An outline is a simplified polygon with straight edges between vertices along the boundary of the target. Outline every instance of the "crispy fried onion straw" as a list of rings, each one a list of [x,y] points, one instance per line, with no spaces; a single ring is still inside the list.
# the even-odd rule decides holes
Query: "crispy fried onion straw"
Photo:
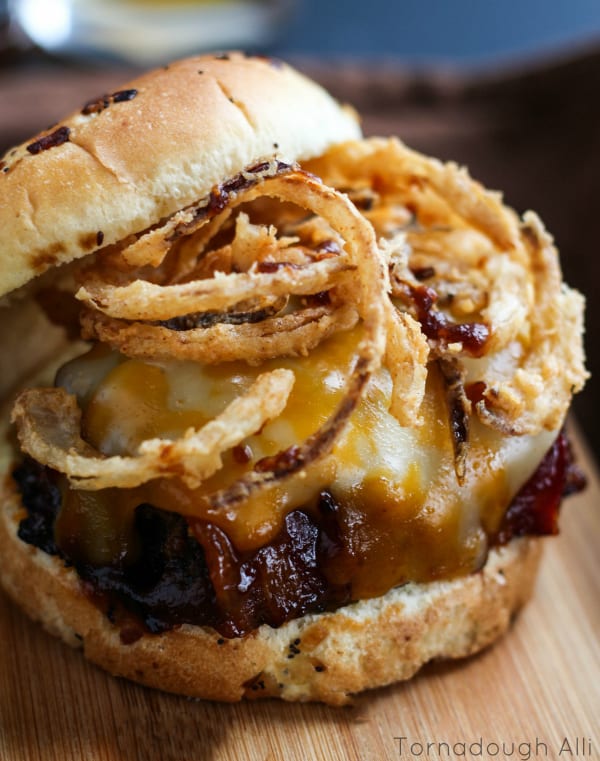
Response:
[[[167,251],[166,245],[197,233],[216,216],[259,197],[269,197],[291,202],[324,219],[345,243],[345,251],[303,264],[295,262],[263,262],[263,272],[255,263],[247,272],[217,273],[212,277],[178,284],[158,284],[139,279],[120,287],[89,279],[76,295],[90,307],[83,318],[84,337],[100,339],[131,356],[147,358],[164,357],[168,351],[171,357],[213,362],[232,356],[254,362],[269,357],[303,355],[334,330],[345,329],[353,324],[346,301],[351,303],[365,322],[367,333],[362,352],[369,343],[380,357],[384,340],[383,318],[386,284],[386,274],[376,247],[371,227],[344,196],[325,186],[316,178],[296,169],[275,162],[268,170],[261,164],[213,190],[209,197],[174,217],[133,244],[137,264],[159,263]],[[241,302],[280,295],[310,295],[333,290],[339,296],[327,311],[301,309],[292,317],[284,315],[233,331],[222,325],[180,333],[150,322],[169,319],[189,313],[222,311],[235,308]],[[234,338],[246,339],[246,354],[229,346]],[[355,286],[344,291],[341,286],[351,272]],[[127,248],[122,255],[129,258],[131,253]],[[276,329],[285,334],[275,338]],[[373,329],[373,319],[379,326]]]
[[[150,358],[189,358],[207,363],[238,359],[257,363],[269,357],[304,354],[333,332],[351,327],[361,318],[364,327],[343,399],[327,421],[304,442],[269,458],[229,487],[206,498],[212,508],[225,508],[244,500],[253,491],[299,473],[329,453],[358,402],[372,373],[379,367],[384,353],[388,277],[372,228],[348,199],[305,172],[274,162],[264,163],[219,186],[206,198],[140,238],[122,257],[145,268],[161,265],[171,246],[185,236],[192,236],[217,217],[224,221],[234,207],[264,196],[292,203],[325,220],[344,247],[303,262],[265,261],[261,269],[252,265],[248,272],[224,274],[183,283],[158,284],[139,279],[124,285],[111,285],[92,279],[104,271],[101,265],[87,274],[88,278],[78,296],[87,303],[83,319],[84,336],[99,338],[129,355]],[[157,477],[177,475],[189,486],[196,486],[221,466],[220,452],[259,430],[265,419],[281,411],[287,393],[272,394],[282,406],[265,410],[261,397],[272,384],[289,390],[289,370],[268,374],[259,389],[252,391],[199,431],[190,431],[179,441],[147,440],[141,443],[136,457],[102,457],[80,439],[80,416],[74,399],[58,389],[23,393],[16,403],[14,414],[23,448],[38,460],[65,473],[81,489],[133,486]],[[316,294],[326,290],[332,295],[322,305],[301,302],[298,309],[251,323],[237,324],[219,323],[204,327],[179,330],[147,320],[169,320],[227,310],[279,296]],[[187,257],[187,270],[193,278],[194,264]],[[354,274],[352,288],[344,281],[349,272]],[[224,434],[229,423],[233,433]]]
[[[573,393],[581,389],[587,376],[581,339],[583,300],[580,295],[563,285],[556,250],[538,218],[532,212],[525,215],[522,223],[514,212],[503,204],[500,194],[487,191],[454,163],[445,164],[410,150],[399,141],[374,138],[333,147],[325,156],[310,162],[306,167],[359,201],[380,235],[387,239],[382,249],[390,267],[393,301],[397,308],[418,320],[430,346],[429,360],[440,358],[454,367],[453,394],[464,400],[462,382],[484,388],[473,408],[484,423],[507,434],[535,434],[544,429],[555,430],[564,418]],[[401,217],[396,210],[399,206],[407,209],[404,225],[392,225]],[[464,448],[461,443],[460,460],[464,460]],[[416,362],[409,372],[416,373]]]
[[[482,398],[476,405],[476,411],[482,421],[508,434],[517,435],[537,432],[541,426],[552,431],[560,425],[574,392],[580,390],[587,376],[584,366],[583,346],[580,340],[583,330],[583,296],[563,284],[556,251],[551,236],[547,233],[538,217],[531,211],[524,215],[521,231],[522,240],[531,257],[531,269],[533,273],[534,305],[529,315],[530,335],[517,367],[509,380],[499,379],[490,365],[481,378],[486,387]]]
[[[219,186],[198,203],[178,213],[116,254],[120,262],[116,283],[104,282],[112,262],[99,263],[88,274],[77,296],[85,305],[82,318],[83,337],[100,340],[133,357],[162,360],[185,359],[212,364],[240,359],[257,364],[269,358],[306,355],[328,336],[363,321],[363,334],[342,402],[322,427],[302,443],[267,459],[227,488],[206,497],[212,510],[238,505],[255,490],[297,475],[329,453],[364,391],[368,379],[384,359],[393,381],[390,411],[404,427],[422,424],[421,410],[428,370],[434,362],[445,384],[457,479],[464,480],[468,451],[469,416],[474,412],[484,424],[513,436],[559,428],[574,392],[582,387],[586,377],[581,340],[583,299],[563,284],[553,243],[536,216],[528,212],[522,222],[496,195],[485,190],[460,168],[418,155],[395,140],[374,139],[337,146],[308,166],[326,181],[277,161],[262,162]],[[239,426],[237,420],[268,415],[254,391],[237,400],[248,413],[225,411],[220,417],[234,422],[232,437],[207,444],[211,423],[177,441],[143,441],[136,457],[103,457],[81,440],[80,417],[74,399],[59,390],[23,393],[13,412],[23,446],[36,459],[66,473],[79,488],[90,489],[137,484],[167,474],[197,485],[219,466],[221,453],[261,427]],[[292,203],[314,216],[287,229],[300,237],[276,238],[276,229],[250,225],[242,210],[232,222],[234,208],[265,197]],[[218,248],[223,225],[236,228],[233,243]],[[320,232],[310,245],[294,245],[311,225]],[[320,256],[318,242],[332,231],[332,248]],[[284,405],[286,394],[270,374],[273,395]]]
[[[109,284],[95,283],[80,288],[75,296],[95,309],[109,316],[125,319],[164,320],[192,312],[224,311],[249,297],[264,297],[301,294],[314,294],[330,288],[339,281],[339,276],[353,269],[343,258],[334,257],[304,265],[294,264],[283,264],[274,272],[260,273],[253,267],[249,272],[225,274],[217,271],[213,278],[174,285],[163,285],[137,280],[127,286],[117,287]]]
[[[387,338],[385,362],[392,378],[392,397],[389,411],[403,427],[413,427],[422,425],[423,420],[419,413],[425,392],[425,386],[427,375],[427,361],[429,354],[429,347],[417,321],[408,314],[397,310],[388,301],[387,316]]]
[[[96,490],[110,487],[131,488],[156,478],[178,477],[190,488],[195,488],[222,467],[221,454],[254,433],[269,420],[279,415],[284,408],[294,382],[294,373],[285,369],[279,369],[259,375],[246,394],[232,401],[223,412],[199,430],[191,428],[178,440],[148,439],[140,444],[138,454],[130,457],[116,456],[105,457],[81,438],[81,412],[75,397],[61,388],[47,389],[27,389],[18,396],[12,414],[23,450],[38,461],[67,474],[72,485],[79,489]]]
[[[270,358],[280,356],[305,356],[323,340],[338,331],[352,328],[358,322],[358,315],[353,306],[343,305],[336,308],[329,306],[307,308],[285,315],[271,317],[257,322],[237,325],[220,322],[210,327],[176,331],[164,327],[123,321],[86,311],[81,318],[84,335],[93,334],[103,342],[119,346],[120,350],[128,356],[142,358],[150,356],[158,360],[179,359],[201,361],[206,364],[216,364],[229,361],[244,360],[253,365]]]

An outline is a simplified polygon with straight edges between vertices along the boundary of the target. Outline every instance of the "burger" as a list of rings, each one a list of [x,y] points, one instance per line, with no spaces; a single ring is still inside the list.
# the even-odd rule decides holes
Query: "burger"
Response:
[[[0,265],[2,294],[4,427],[0,576],[6,592],[34,619],[110,673],[178,694],[227,701],[263,696],[343,704],[356,692],[408,678],[431,659],[461,657],[478,651],[499,637],[531,594],[544,535],[555,534],[561,497],[582,485],[563,428],[571,397],[585,383],[581,296],[564,284],[552,239],[534,212],[519,216],[457,166],[420,155],[395,138],[362,138],[355,112],[280,61],[232,53],[191,58],[162,68],[87,103],[65,120],[6,153],[0,164]]]

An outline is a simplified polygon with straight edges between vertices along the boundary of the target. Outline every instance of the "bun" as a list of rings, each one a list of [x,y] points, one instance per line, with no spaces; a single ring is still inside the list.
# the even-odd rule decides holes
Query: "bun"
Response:
[[[112,674],[180,695],[233,702],[244,698],[278,697],[290,701],[318,700],[334,705],[346,704],[353,693],[410,678],[421,666],[433,659],[463,657],[477,652],[498,638],[508,627],[515,613],[525,604],[532,591],[542,547],[541,539],[521,538],[491,552],[481,572],[449,581],[406,585],[377,598],[358,602],[332,613],[311,614],[274,629],[264,625],[245,638],[226,640],[210,628],[187,625],[159,635],[146,634],[132,644],[122,644],[118,630],[84,594],[76,573],[56,558],[20,541],[15,534],[22,511],[16,491],[8,485],[1,497],[0,542],[2,549],[1,582],[13,599],[35,620],[72,647],[82,648],[86,657]]]
[[[113,93],[77,111],[38,137],[6,153],[0,173],[0,227],[3,231],[3,245],[0,251],[1,297],[54,265],[65,263],[145,229],[207,194],[214,185],[241,171],[255,161],[274,156],[291,162],[319,155],[334,143],[357,137],[361,133],[353,111],[341,107],[322,88],[279,61],[247,57],[237,52],[221,56],[204,56],[187,59],[137,78]]]

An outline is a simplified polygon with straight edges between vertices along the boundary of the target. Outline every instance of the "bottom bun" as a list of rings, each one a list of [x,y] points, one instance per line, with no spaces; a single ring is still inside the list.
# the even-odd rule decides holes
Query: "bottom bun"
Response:
[[[58,559],[22,542],[17,536],[18,523],[24,515],[19,496],[7,478],[0,524],[0,579],[7,592],[30,617],[41,622],[47,630],[74,647],[82,648],[86,657],[112,674],[180,695],[233,702],[243,698],[276,697],[292,701],[318,700],[337,706],[348,702],[351,694],[410,678],[422,665],[433,659],[462,657],[477,652],[500,636],[531,594],[541,553],[541,540],[530,538],[515,539],[506,546],[491,550],[485,567],[475,574],[449,581],[403,585],[380,597],[354,603],[333,612],[307,615],[275,629],[264,625],[245,638],[226,640],[211,628],[186,625],[163,634],[146,634],[132,644],[122,644],[120,632],[84,593],[76,573]]]

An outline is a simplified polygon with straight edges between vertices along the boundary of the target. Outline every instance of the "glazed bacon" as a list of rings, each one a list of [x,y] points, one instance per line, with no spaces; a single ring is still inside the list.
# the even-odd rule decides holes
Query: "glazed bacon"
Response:
[[[275,627],[304,614],[338,607],[350,601],[348,587],[327,581],[327,572],[335,567],[337,557],[348,553],[341,536],[335,500],[328,492],[322,492],[316,511],[297,509],[288,514],[279,533],[268,545],[253,552],[239,553],[222,530],[209,522],[193,519],[188,522],[182,516],[144,504],[135,509],[135,526],[141,554],[134,563],[98,567],[84,561],[64,544],[57,546],[54,539],[54,524],[61,502],[58,475],[28,459],[13,474],[28,514],[20,524],[19,537],[51,554],[58,554],[75,566],[80,576],[90,587],[91,598],[117,618],[119,607],[128,614],[119,618],[131,633],[131,616],[143,626],[138,636],[147,631],[160,632],[185,623],[211,626],[225,637],[242,637],[264,623]],[[503,544],[518,536],[539,536],[556,533],[561,497],[584,488],[585,480],[575,465],[565,432],[558,437],[535,472],[514,498],[496,535],[490,539],[490,545]]]
[[[558,521],[560,504],[563,497],[585,489],[586,478],[575,464],[570,444],[566,433],[562,430],[536,471],[521,489],[509,506],[495,539],[498,544],[505,544],[515,537],[529,535],[554,535],[558,533]]]
[[[487,342],[490,337],[490,327],[483,322],[454,322],[446,314],[435,307],[439,297],[433,288],[422,285],[416,286],[392,277],[392,294],[401,300],[414,314],[419,323],[424,334],[436,349],[438,355],[447,354],[449,345],[460,345],[459,351],[473,357],[480,357],[485,354]]]

